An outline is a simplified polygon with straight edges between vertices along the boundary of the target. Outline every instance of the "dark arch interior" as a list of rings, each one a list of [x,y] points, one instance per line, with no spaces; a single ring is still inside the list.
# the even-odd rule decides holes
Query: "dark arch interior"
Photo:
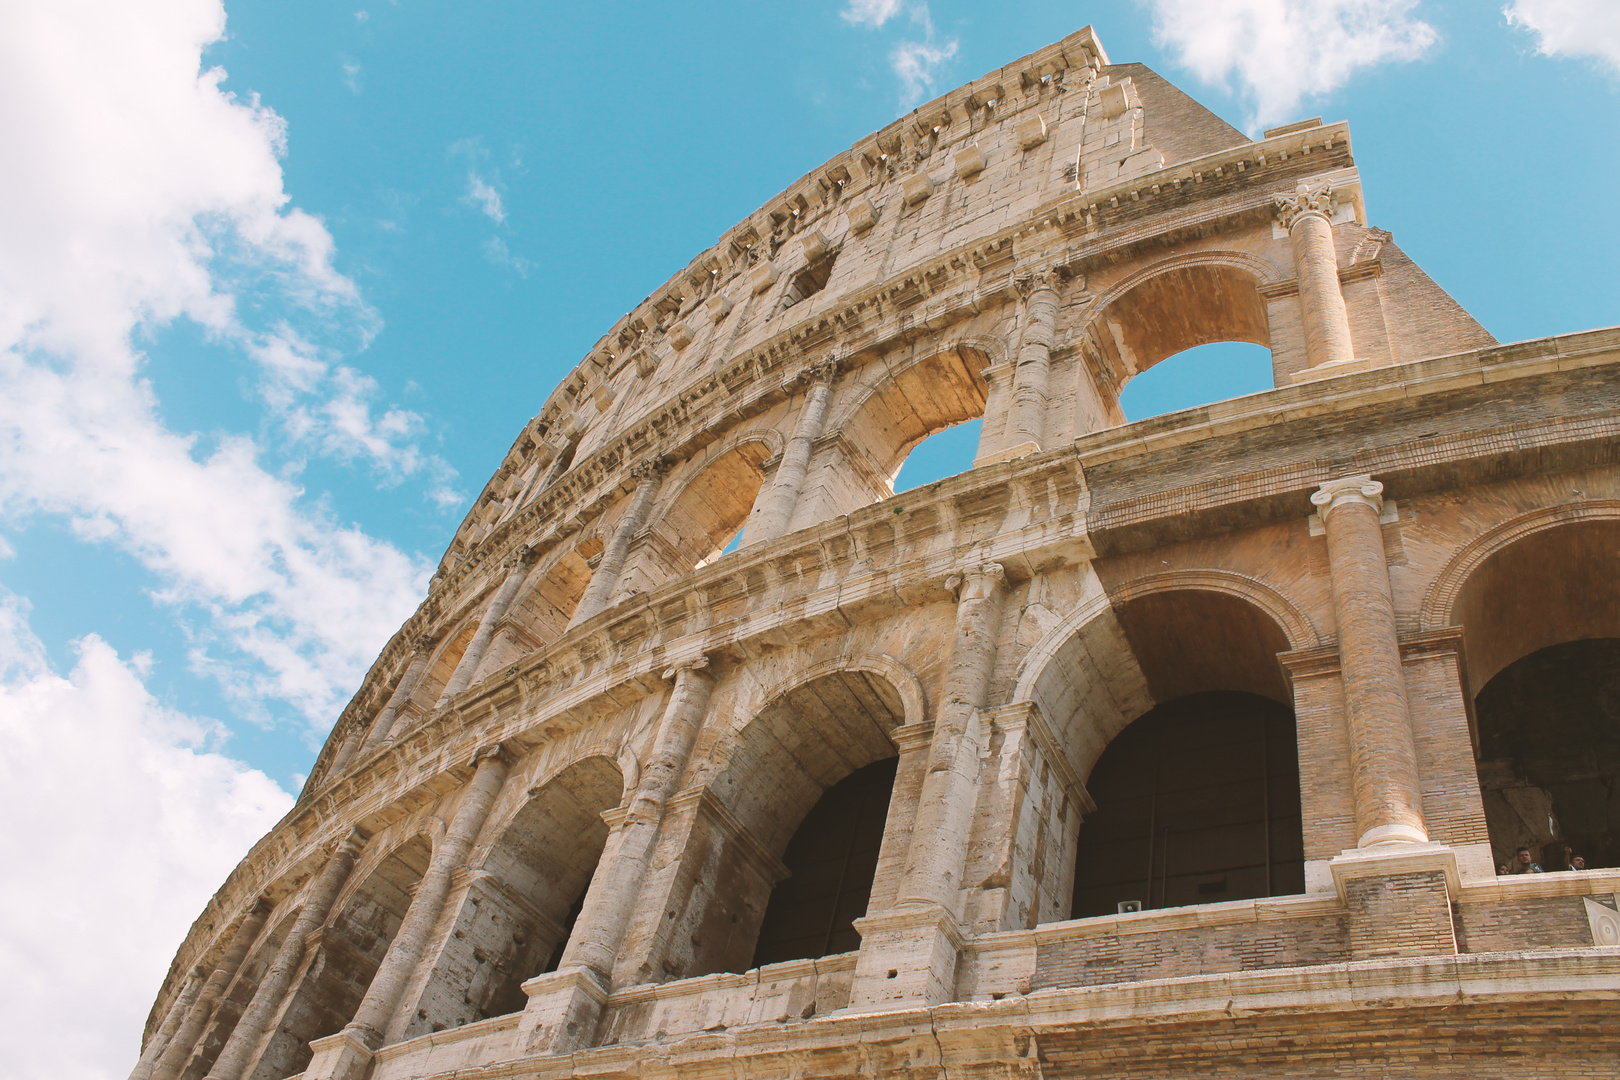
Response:
[[[866,913],[879,856],[898,758],[890,757],[859,768],[827,790],[803,820],[782,857],[791,874],[774,888],[765,912],[752,966],[852,951],[859,947],[859,937],[851,923]]]
[[[340,1031],[353,1017],[402,922],[415,889],[430,861],[431,849],[425,837],[417,836],[399,847],[377,866],[345,903],[339,915],[330,923],[304,969],[253,1075],[281,1077],[298,1074],[311,1061],[310,1041]]]
[[[1216,691],[1191,694],[1160,704],[1129,725],[1105,750],[1087,782],[1097,808],[1081,825],[1075,875],[1073,913],[1076,918],[1116,913],[1121,903],[1133,901],[1148,909],[1304,892],[1304,858],[1294,711],[1271,698],[1248,692]]]
[[[1518,846],[1530,846],[1537,862],[1547,871],[1566,869],[1564,845],[1585,858],[1588,868],[1620,865],[1620,637],[1567,642],[1543,648],[1508,665],[1485,685],[1475,700],[1479,740],[1479,776],[1491,842],[1498,865],[1512,867]]]

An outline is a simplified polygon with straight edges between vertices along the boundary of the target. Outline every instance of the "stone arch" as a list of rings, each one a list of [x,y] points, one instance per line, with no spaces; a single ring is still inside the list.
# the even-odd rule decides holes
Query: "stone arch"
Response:
[[[592,573],[590,559],[601,554],[606,538],[598,525],[554,546],[537,566],[527,574],[525,586],[517,595],[503,620],[504,626],[492,642],[473,679],[474,683],[491,672],[500,670],[527,653],[546,646],[562,636],[586,589]]]
[[[662,493],[647,534],[651,550],[644,566],[661,580],[714,560],[745,525],[765,478],[764,463],[780,455],[784,440],[778,432],[766,429],[750,429],[733,433],[707,451],[701,459],[690,460],[683,476]]]
[[[691,789],[671,803],[678,829],[687,830],[678,905],[662,966],[674,976],[745,970],[755,958],[768,911],[779,902],[778,884],[793,880],[788,859],[799,827],[842,782],[866,768],[893,760],[897,752],[891,734],[921,705],[921,693],[910,674],[889,656],[844,657],[800,672],[771,688],[744,724],[724,739]],[[823,929],[835,918],[847,931],[850,918],[864,913],[884,836],[892,771],[888,776],[872,775],[857,795],[864,819],[843,821],[848,830],[839,834],[850,868],[831,894],[820,898]],[[815,884],[819,876],[806,871],[797,882]],[[832,951],[855,947],[840,936]],[[828,948],[825,935],[812,948]]]
[[[1213,569],[1147,575],[1106,593],[1099,586],[1030,649],[1018,671],[1011,702],[1036,704],[1065,748],[1077,775],[1084,779],[1110,741],[1130,723],[1159,704],[1200,690],[1256,693],[1291,706],[1292,696],[1274,654],[1317,644],[1316,632],[1298,609],[1270,587],[1244,576]],[[1217,653],[1205,664],[1191,662],[1183,651],[1179,663],[1165,655],[1176,654],[1175,643],[1149,639],[1155,624],[1173,623],[1190,612],[1195,618],[1218,621],[1241,620],[1239,627],[1259,631],[1243,663],[1234,665]]]
[[[1460,547],[1426,590],[1420,611],[1420,625],[1425,632],[1455,625],[1455,607],[1462,588],[1478,567],[1493,555],[1528,536],[1574,522],[1593,521],[1620,521],[1620,500],[1591,500],[1542,508],[1516,516],[1481,533]]]
[[[861,368],[827,423],[827,430],[836,434],[853,489],[869,493],[864,501],[851,494],[843,511],[893,493],[893,480],[912,448],[929,436],[957,424],[984,417],[989,387],[982,373],[990,364],[990,355],[978,340],[964,338],[941,348],[872,360]]]
[[[1116,607],[1139,597],[1167,591],[1190,590],[1224,593],[1241,599],[1258,608],[1271,618],[1286,635],[1290,649],[1308,649],[1321,644],[1320,636],[1308,616],[1276,589],[1257,578],[1232,571],[1209,568],[1166,571],[1145,575],[1118,585],[1109,594]]]
[[[1431,585],[1422,608],[1423,625],[1455,626],[1461,639],[1462,669],[1486,827],[1497,866],[1512,863],[1519,845],[1530,846],[1533,860],[1550,870],[1563,869],[1566,843],[1595,866],[1620,865],[1620,814],[1610,794],[1620,783],[1620,575],[1620,500],[1605,500],[1541,508],[1506,520],[1461,547]]]
[[[1117,901],[1136,899],[1154,907],[1289,893],[1304,889],[1303,824],[1292,691],[1276,659],[1279,653],[1319,644],[1308,618],[1274,588],[1248,576],[1209,568],[1146,574],[1105,592],[1098,583],[1089,597],[1036,644],[1018,674],[1013,700],[1037,705],[1095,804],[1079,827],[1074,860],[1073,911],[1076,917],[1111,912]],[[1166,825],[1184,833],[1188,844],[1172,862],[1167,848],[1153,848]],[[1140,890],[1133,873],[1138,864],[1156,866]]]
[[[603,815],[621,804],[625,781],[613,756],[598,749],[553,766],[482,831],[489,839],[474,859],[449,934],[417,993],[417,1004],[402,1035],[407,1038],[522,1010],[527,999],[520,988],[527,979],[554,969],[609,835]]]
[[[1241,341],[1272,348],[1272,336],[1267,303],[1261,289],[1282,277],[1273,264],[1263,258],[1239,251],[1205,251],[1173,256],[1146,267],[1111,285],[1097,297],[1080,329],[1086,351],[1105,365],[1118,385],[1167,358],[1195,346],[1223,341]]]
[[[811,666],[771,686],[762,696],[763,708],[780,700],[797,688],[829,675],[841,672],[864,672],[876,675],[888,682],[899,696],[902,707],[903,724],[923,723],[926,718],[925,694],[920,681],[906,666],[887,654],[856,654],[842,656]]]
[[[410,701],[424,712],[432,709],[445,685],[449,682],[468,646],[477,632],[479,623],[478,614],[482,608],[476,601],[450,624],[450,628],[442,633],[431,659],[410,696]]]
[[[405,916],[415,887],[425,872],[433,849],[427,834],[417,831],[367,856],[356,868],[313,949],[308,949],[295,983],[268,1039],[264,1044],[253,1076],[278,1077],[298,1074],[311,1060],[310,1041],[339,1032],[353,1017]]]

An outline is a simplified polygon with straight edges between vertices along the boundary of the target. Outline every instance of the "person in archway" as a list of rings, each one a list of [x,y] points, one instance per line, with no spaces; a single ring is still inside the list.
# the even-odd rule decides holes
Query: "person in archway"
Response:
[[[1570,860],[1570,869],[1574,871],[1585,871],[1587,867],[1586,861],[1582,855],[1573,855]]]
[[[1522,846],[1517,849],[1513,873],[1521,874],[1544,873],[1543,867],[1534,861],[1531,850],[1528,846]]]

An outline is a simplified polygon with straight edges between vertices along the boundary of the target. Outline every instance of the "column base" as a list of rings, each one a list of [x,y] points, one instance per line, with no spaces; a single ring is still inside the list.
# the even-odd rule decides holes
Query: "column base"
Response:
[[[1350,952],[1353,960],[1429,955],[1451,955],[1457,951],[1450,899],[1460,891],[1461,881],[1456,854],[1448,845],[1429,843],[1388,843],[1343,852],[1329,863],[1337,893],[1347,909]]]
[[[593,1045],[596,1032],[609,991],[597,975],[587,968],[573,967],[538,976],[522,984],[522,990],[529,996],[519,1028],[519,1040],[525,1053],[566,1053]]]
[[[374,1052],[364,1039],[355,1031],[346,1028],[337,1034],[312,1041],[310,1045],[315,1054],[301,1076],[301,1080],[363,1080],[370,1071]]]
[[[1369,829],[1358,838],[1357,848],[1363,850],[1379,845],[1392,843],[1413,844],[1427,844],[1430,838],[1425,831],[1417,826],[1393,824]]]
[[[1330,361],[1297,371],[1291,375],[1290,380],[1293,384],[1305,383],[1349,373],[1367,370],[1372,366],[1370,360],[1365,357],[1348,360]]]
[[[1041,447],[1033,441],[1026,441],[976,459],[972,465],[976,468],[1011,460],[1042,451]]]
[[[850,1007],[853,1011],[876,1011],[936,1005],[955,999],[956,968],[964,940],[953,914],[933,904],[911,908],[901,908],[856,920],[854,925],[862,939],[851,992]]]

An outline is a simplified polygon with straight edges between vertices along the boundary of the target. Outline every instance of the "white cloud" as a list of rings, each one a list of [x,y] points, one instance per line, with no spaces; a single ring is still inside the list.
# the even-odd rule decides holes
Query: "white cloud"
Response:
[[[925,2],[910,9],[911,21],[920,27],[924,36],[922,41],[903,40],[890,52],[891,67],[902,84],[901,108],[909,108],[915,105],[928,93],[932,92],[936,78],[941,68],[958,54],[958,42],[954,39],[938,43],[928,6]]]
[[[854,24],[880,27],[900,11],[902,0],[849,0],[848,6],[840,12],[841,17]]]
[[[468,203],[473,206],[497,224],[505,223],[506,215],[499,192],[474,171],[468,171],[468,191],[465,197]]]
[[[10,1080],[121,1080],[134,1062],[147,1009],[190,922],[249,846],[291,807],[292,798],[269,778],[209,748],[218,741],[219,725],[165,709],[143,686],[141,663],[125,661],[93,634],[77,644],[78,661],[66,678],[51,671],[18,597],[0,594],[0,821],[0,861],[20,871],[0,894],[0,1008],[12,1033],[1,1072]]]
[[[340,61],[346,87],[352,92],[357,94],[361,92],[361,86],[360,77],[362,68],[359,62],[349,58],[340,56]]]
[[[1538,38],[1538,51],[1547,56],[1595,58],[1615,75],[1620,75],[1620,5],[1613,0],[1515,0],[1502,10],[1511,24],[1532,32]]]
[[[201,70],[201,50],[224,32],[219,0],[166,0],[137,7],[110,0],[61,0],[53,4],[7,5],[0,14],[0,142],[11,150],[0,175],[0,386],[0,510],[14,523],[40,513],[67,517],[82,538],[119,545],[149,569],[193,636],[196,661],[253,710],[266,698],[286,700],[306,716],[312,735],[324,730],[382,642],[409,613],[429,573],[426,563],[343,523],[286,478],[298,462],[266,460],[290,449],[364,461],[389,483],[420,471],[445,488],[447,467],[415,445],[422,421],[414,412],[376,407],[377,383],[310,341],[325,336],[364,346],[378,322],[332,263],[332,239],[319,220],[288,205],[279,165],[285,126],[266,106],[222,91],[223,70]],[[263,396],[290,446],[264,445],[242,434],[214,433],[206,453],[196,436],[167,428],[134,341],[182,315],[257,362]],[[252,326],[243,311],[278,310],[270,326]]]
[[[1156,43],[1172,52],[1178,62],[1209,83],[1236,86],[1250,104],[1250,130],[1293,119],[1305,98],[1337,89],[1360,69],[1388,62],[1418,60],[1439,38],[1432,27],[1412,15],[1417,0],[1150,0]]]

